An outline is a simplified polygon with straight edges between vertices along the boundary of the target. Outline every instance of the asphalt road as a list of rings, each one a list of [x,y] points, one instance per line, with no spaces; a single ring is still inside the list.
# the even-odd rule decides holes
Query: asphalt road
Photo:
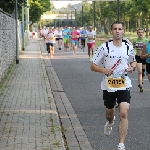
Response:
[[[78,117],[83,128],[94,150],[116,150],[118,143],[118,134],[117,130],[118,126],[118,108],[116,111],[116,119],[115,124],[113,127],[112,135],[108,136],[103,136],[103,128],[106,122],[105,115],[105,108],[103,104],[102,93],[101,88],[100,90],[100,85],[103,75],[99,73],[92,72],[90,69],[91,62],[89,60],[87,54],[87,50],[83,52],[80,48],[74,56],[71,50],[67,52],[56,50],[53,58],[51,58],[52,67],[53,67],[71,104]],[[140,93],[139,91],[137,79],[137,71],[129,75],[132,80],[131,96],[132,96],[130,108],[129,113],[129,127],[128,134],[126,139],[125,144],[127,150],[150,150],[150,121],[149,117],[150,111],[150,84],[145,76],[144,83],[144,93]]]

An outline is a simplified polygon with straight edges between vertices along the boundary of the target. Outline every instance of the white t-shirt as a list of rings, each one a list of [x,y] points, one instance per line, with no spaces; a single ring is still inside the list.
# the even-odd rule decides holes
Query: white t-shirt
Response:
[[[62,31],[55,30],[54,35],[55,33],[56,38],[62,38],[63,36],[62,35]]]
[[[94,64],[99,65],[100,61],[103,64],[104,68],[108,68],[109,69],[113,67],[119,59],[120,60],[122,61],[114,68],[114,71],[112,77],[115,78],[113,77],[121,78],[122,74],[123,75],[125,79],[125,87],[121,89],[122,88],[109,88],[108,85],[108,78],[106,75],[103,77],[103,81],[101,83],[101,88],[102,90],[106,90],[110,92],[113,92],[119,90],[124,90],[127,88],[132,87],[131,82],[131,81],[128,76],[124,76],[128,74],[126,73],[128,72],[124,72],[126,71],[124,70],[128,68],[128,64],[134,61],[136,61],[135,58],[133,47],[133,45],[131,45],[128,43],[124,41],[123,43],[122,41],[122,45],[121,47],[117,47],[113,45],[113,41],[109,41],[109,42],[104,43],[96,49],[94,56],[92,60]],[[105,44],[108,43],[108,45]]]
[[[55,34],[53,33],[49,33],[48,32],[47,37],[45,41],[47,43],[55,43]]]
[[[48,29],[44,29],[43,32],[43,33],[46,38],[49,31]]]
[[[94,40],[93,39],[96,34],[96,33],[93,29],[91,32],[89,31],[86,32],[87,39],[87,43],[92,43],[96,41]]]

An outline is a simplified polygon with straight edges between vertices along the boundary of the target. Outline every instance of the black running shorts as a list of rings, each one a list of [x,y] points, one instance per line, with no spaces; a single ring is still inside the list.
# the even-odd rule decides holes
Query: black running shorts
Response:
[[[122,102],[126,102],[130,104],[130,98],[131,100],[130,91],[131,90],[127,89],[125,90],[120,90],[113,92],[108,92],[107,90],[103,90],[103,96],[104,104],[106,107],[106,108],[110,109],[114,108],[114,107],[116,104],[116,99],[118,104],[118,105]]]
[[[150,63],[146,63],[146,73],[149,74],[150,74]]]
[[[146,63],[146,59],[141,59],[141,57],[136,55],[135,54],[135,58],[137,62],[138,63],[142,63],[144,66]]]

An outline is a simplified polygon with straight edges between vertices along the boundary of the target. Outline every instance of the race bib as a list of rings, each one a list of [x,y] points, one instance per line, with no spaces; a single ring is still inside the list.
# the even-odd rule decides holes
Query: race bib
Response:
[[[78,37],[75,35],[70,36],[73,38],[74,38]]]
[[[112,77],[108,77],[107,80],[107,87],[110,89],[117,89],[126,88],[126,79],[124,78],[118,77],[114,78]]]
[[[81,34],[81,37],[85,37],[85,34]]]
[[[52,37],[48,39],[52,40],[55,38]]]
[[[88,38],[88,40],[93,40],[93,38]]]

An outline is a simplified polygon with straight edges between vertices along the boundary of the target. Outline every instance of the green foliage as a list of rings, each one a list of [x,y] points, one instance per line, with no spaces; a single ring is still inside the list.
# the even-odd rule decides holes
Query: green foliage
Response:
[[[33,24],[34,23],[40,20],[41,15],[45,12],[50,10],[50,1],[48,0],[29,0],[29,4],[30,8],[29,13],[30,11],[29,15],[30,13],[30,22],[31,20]]]
[[[14,12],[15,8],[15,0],[0,0],[0,8],[4,10],[6,12],[10,14],[12,14]],[[18,11],[21,12],[22,5],[24,1],[25,0],[18,0],[17,7],[18,5]]]
[[[30,22],[31,20],[33,24],[34,23],[40,20],[41,15],[45,12],[50,10],[50,0],[28,0],[29,4],[29,14]],[[0,0],[0,8],[4,10],[6,12],[10,14],[13,14],[15,11],[15,0]],[[18,12],[19,14],[18,15],[20,20],[21,20],[22,10],[22,5],[26,7],[27,5],[27,0],[17,0]]]

